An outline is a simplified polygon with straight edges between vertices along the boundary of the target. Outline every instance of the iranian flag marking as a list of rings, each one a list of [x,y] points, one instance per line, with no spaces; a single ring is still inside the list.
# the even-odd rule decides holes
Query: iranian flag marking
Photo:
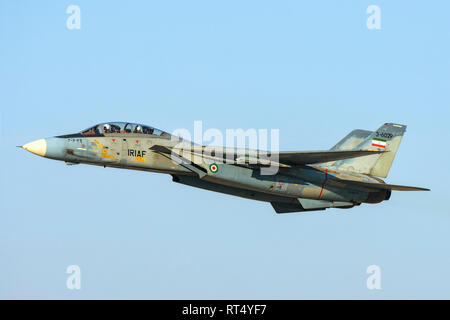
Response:
[[[372,141],[372,146],[378,147],[381,148],[386,148],[386,140],[378,138],[373,138]]]
[[[216,173],[218,170],[218,166],[215,164],[211,164],[209,167],[211,171],[211,172]]]

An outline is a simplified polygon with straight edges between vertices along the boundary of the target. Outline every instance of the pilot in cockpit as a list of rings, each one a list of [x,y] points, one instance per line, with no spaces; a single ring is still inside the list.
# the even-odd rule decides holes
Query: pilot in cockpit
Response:
[[[111,124],[111,132],[114,133],[120,133],[120,126],[119,126],[115,124]]]
[[[153,128],[152,128],[145,126],[143,128],[143,133],[146,134],[153,134]]]

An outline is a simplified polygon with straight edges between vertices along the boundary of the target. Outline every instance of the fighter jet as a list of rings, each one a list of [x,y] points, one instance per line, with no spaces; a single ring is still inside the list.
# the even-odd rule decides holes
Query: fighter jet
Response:
[[[405,191],[429,191],[424,188],[387,184],[380,178],[386,178],[406,129],[405,125],[386,123],[375,131],[353,130],[329,150],[321,151],[277,152],[275,162],[273,155],[255,150],[197,145],[181,138],[147,125],[123,122],[108,122],[93,126],[78,133],[58,136],[34,141],[21,146],[25,150],[46,158],[63,161],[69,165],[84,164],[171,174],[173,181],[190,186],[259,201],[269,202],[277,213],[304,212],[334,208],[346,209],[365,203],[371,204],[389,200],[392,190]],[[263,168],[275,168],[274,174],[264,174]],[[180,145],[184,146],[180,152]]]

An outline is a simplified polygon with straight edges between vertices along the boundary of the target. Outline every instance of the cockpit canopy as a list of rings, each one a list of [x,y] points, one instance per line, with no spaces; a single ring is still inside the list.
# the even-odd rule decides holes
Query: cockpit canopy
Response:
[[[106,123],[98,124],[94,126],[82,131],[81,134],[85,136],[103,135],[116,134],[141,134],[161,136],[165,136],[169,137],[169,134],[153,127],[148,126],[140,124],[123,122],[108,122]]]

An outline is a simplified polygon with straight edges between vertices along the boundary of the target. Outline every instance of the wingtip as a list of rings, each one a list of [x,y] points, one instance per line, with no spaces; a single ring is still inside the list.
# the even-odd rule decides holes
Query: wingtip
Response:
[[[432,190],[428,188],[418,187],[414,187],[415,189],[415,191],[430,191]]]
[[[403,190],[406,191],[431,191],[431,189],[419,187],[410,187],[410,190]]]

